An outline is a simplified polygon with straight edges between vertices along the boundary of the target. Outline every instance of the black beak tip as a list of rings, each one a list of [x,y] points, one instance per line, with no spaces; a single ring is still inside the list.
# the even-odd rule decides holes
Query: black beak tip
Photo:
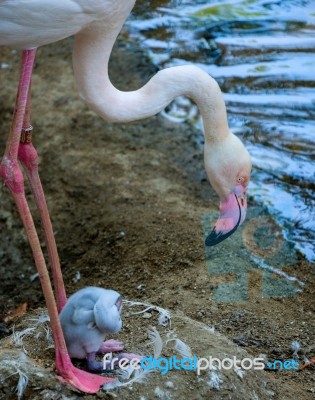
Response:
[[[211,233],[206,237],[205,244],[207,247],[211,247],[216,245],[220,243],[220,242],[224,240],[226,235],[221,234],[216,232],[214,228]]]
[[[210,234],[206,237],[205,244],[207,247],[211,247],[216,245],[220,243],[226,239],[234,233],[239,225],[239,222],[232,230],[226,233],[216,232],[214,228]]]

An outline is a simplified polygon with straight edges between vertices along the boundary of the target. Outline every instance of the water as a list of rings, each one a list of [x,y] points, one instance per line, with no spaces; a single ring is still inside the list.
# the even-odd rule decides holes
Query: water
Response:
[[[201,0],[161,1],[139,1],[133,17],[128,21],[131,34],[147,49],[153,62],[160,68],[189,63],[196,64],[217,79],[224,93],[232,131],[240,136],[251,154],[254,167],[249,192],[259,204],[264,205],[282,227],[287,240],[294,242],[296,247],[311,261],[315,261],[315,190],[315,167],[314,163],[315,149],[315,53],[315,2],[304,0],[251,0],[209,1]],[[172,105],[164,115],[178,122],[187,120],[198,125],[198,113],[191,103],[181,99]]]

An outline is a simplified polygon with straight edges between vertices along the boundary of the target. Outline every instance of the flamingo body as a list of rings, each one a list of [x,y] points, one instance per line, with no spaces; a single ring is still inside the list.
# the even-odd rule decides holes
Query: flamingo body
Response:
[[[121,5],[119,1],[101,0],[92,0],[87,1],[81,0],[60,0],[56,1],[44,0],[0,0],[0,45],[9,46],[16,49],[22,50],[35,48],[64,39],[77,33],[94,21],[103,21],[105,24],[110,18],[112,13],[117,11]],[[127,1],[129,4],[134,2]]]

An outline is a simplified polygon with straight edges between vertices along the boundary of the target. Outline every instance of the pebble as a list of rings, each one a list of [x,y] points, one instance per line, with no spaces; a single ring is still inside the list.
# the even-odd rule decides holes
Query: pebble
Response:
[[[173,382],[171,381],[166,381],[164,384],[165,387],[169,389],[174,389],[175,386]]]

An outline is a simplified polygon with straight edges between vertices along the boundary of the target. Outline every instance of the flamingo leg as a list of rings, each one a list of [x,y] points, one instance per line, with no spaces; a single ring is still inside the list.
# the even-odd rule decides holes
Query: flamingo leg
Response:
[[[18,157],[24,168],[34,197],[37,208],[39,212],[45,237],[48,253],[49,262],[52,270],[53,280],[56,297],[58,313],[60,313],[67,301],[66,293],[61,270],[59,258],[51,221],[44,193],[42,185],[40,180],[38,168],[39,164],[39,160],[37,152],[31,141],[32,135],[32,127],[30,123],[31,100],[30,89],[29,87],[29,91],[23,123],[22,132],[18,152]]]
[[[21,72],[16,103],[13,119],[3,159],[0,165],[0,174],[12,195],[23,223],[31,247],[38,272],[50,319],[51,327],[55,346],[56,358],[55,365],[61,379],[82,391],[88,393],[96,393],[103,384],[114,380],[113,379],[91,374],[74,367],[68,354],[60,322],[56,304],[48,272],[34,223],[25,196],[23,175],[17,160],[21,133],[28,100],[30,86],[33,66],[36,53],[36,49],[23,51]]]

